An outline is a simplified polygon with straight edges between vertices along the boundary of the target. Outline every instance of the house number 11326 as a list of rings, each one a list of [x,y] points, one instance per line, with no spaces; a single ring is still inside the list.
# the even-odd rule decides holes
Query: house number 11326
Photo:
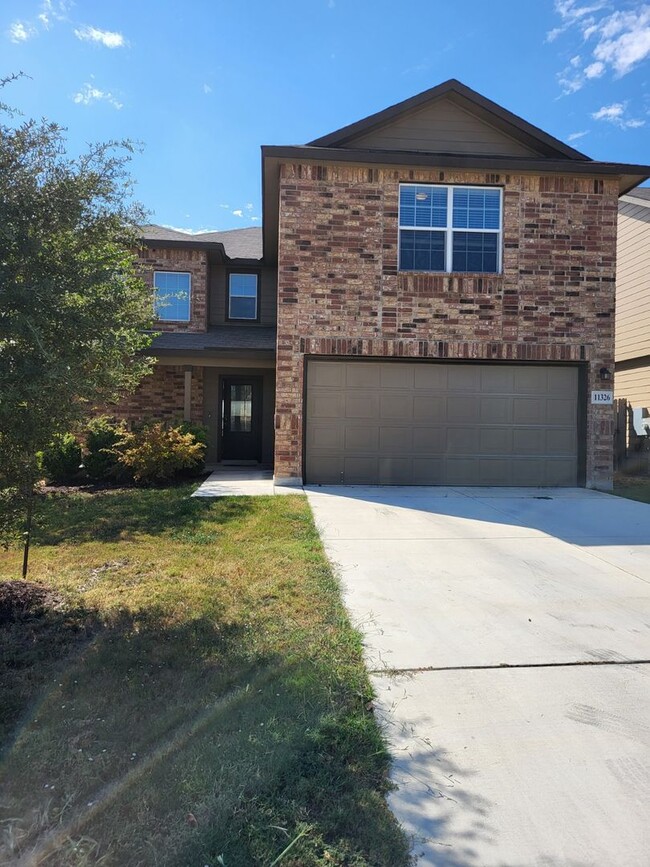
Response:
[[[592,391],[591,396],[591,404],[605,404],[609,405],[613,404],[613,391]]]

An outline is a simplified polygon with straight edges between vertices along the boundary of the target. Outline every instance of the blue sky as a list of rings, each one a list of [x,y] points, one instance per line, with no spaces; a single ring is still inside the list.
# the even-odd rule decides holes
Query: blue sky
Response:
[[[12,85],[2,96],[28,116],[49,118],[67,127],[70,149],[75,153],[87,142],[128,137],[145,144],[132,166],[138,197],[152,213],[154,222],[195,231],[260,225],[260,144],[301,144],[454,77],[596,159],[650,164],[650,3],[628,0],[405,0],[190,0],[172,3],[165,0],[2,0],[0,7],[1,75],[21,70],[31,76]]]

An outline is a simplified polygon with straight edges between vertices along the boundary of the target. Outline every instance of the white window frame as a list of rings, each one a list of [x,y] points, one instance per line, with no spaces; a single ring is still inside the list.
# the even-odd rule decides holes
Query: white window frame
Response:
[[[154,305],[154,313],[156,321],[163,322],[179,323],[191,321],[192,291],[192,276],[191,272],[168,270],[154,270],[153,275]],[[157,295],[158,289],[156,286],[156,274],[183,274],[188,276],[188,315],[186,319],[178,319],[162,318],[159,314],[157,302]]]
[[[413,183],[399,183],[398,196],[398,271],[402,271],[400,259],[400,234],[402,230],[432,232],[445,232],[445,271],[419,271],[405,268],[404,273],[434,273],[438,274],[447,273],[471,273],[502,274],[503,226],[503,187],[483,185],[460,185]],[[401,221],[400,192],[403,187],[424,187],[443,188],[448,191],[447,200],[447,222],[445,227],[421,227],[402,225]],[[454,189],[487,191],[499,191],[499,229],[453,228],[453,193]],[[497,270],[493,272],[455,272],[452,267],[453,263],[453,231],[459,232],[486,233],[499,235],[497,246]]]
[[[260,318],[260,273],[256,271],[253,270],[249,271],[232,271],[228,272],[227,299],[227,321],[240,322],[258,322]],[[233,276],[253,276],[256,278],[255,313],[255,317],[233,317],[231,311],[232,296],[231,291],[231,281]],[[237,297],[252,297],[250,296],[234,296]]]

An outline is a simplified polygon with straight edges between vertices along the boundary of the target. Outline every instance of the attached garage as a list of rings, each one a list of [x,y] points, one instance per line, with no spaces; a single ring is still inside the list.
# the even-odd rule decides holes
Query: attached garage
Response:
[[[490,485],[501,486],[573,486],[579,483],[578,414],[579,371],[576,366],[388,361],[349,361],[310,359],[307,363],[305,458],[305,481],[311,484]]]

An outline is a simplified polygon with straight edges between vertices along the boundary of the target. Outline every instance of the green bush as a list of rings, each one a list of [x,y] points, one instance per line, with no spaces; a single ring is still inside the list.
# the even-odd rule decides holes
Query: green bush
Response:
[[[81,447],[74,434],[69,433],[56,436],[42,454],[41,458],[42,466],[48,481],[57,484],[67,484],[77,482],[82,474],[82,456]]]
[[[171,480],[183,471],[199,472],[203,464],[205,444],[198,441],[193,433],[185,432],[179,427],[167,427],[161,422],[155,422],[134,431],[123,431],[113,450],[120,464],[131,472],[136,482],[142,484]]]
[[[95,481],[122,481],[128,478],[128,471],[119,461],[115,448],[124,433],[124,423],[113,423],[108,417],[103,416],[93,419],[88,423],[86,431],[86,453],[84,459],[84,465],[89,478]]]
[[[204,448],[200,463],[191,469],[190,474],[196,474],[202,472],[205,467],[205,452],[207,448],[209,436],[209,432],[207,427],[201,424],[184,421],[176,426],[185,434],[189,433],[193,435],[196,442],[202,444]]]

